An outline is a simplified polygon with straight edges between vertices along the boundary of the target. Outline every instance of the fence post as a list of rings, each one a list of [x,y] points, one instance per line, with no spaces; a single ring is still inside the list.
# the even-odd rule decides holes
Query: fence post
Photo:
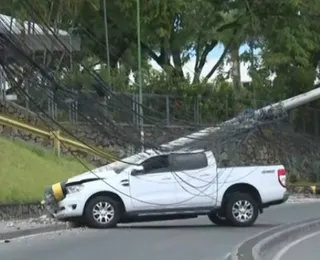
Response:
[[[316,137],[319,137],[319,120],[318,116],[319,114],[319,110],[315,109],[313,110],[314,112],[314,124],[315,130],[314,132],[316,133],[314,133]]]
[[[201,124],[201,119],[202,121],[201,112],[202,112],[201,109],[201,104],[202,96],[203,95],[199,94],[197,96],[197,114],[198,114],[197,118],[197,122],[198,128]]]
[[[54,131],[50,134],[52,134],[53,142],[53,146],[54,154],[59,157],[60,157],[61,151],[60,134],[60,130],[56,130],[58,131]]]
[[[136,94],[132,94],[133,104],[132,103],[133,107],[133,123],[135,126],[136,128],[138,123],[137,120],[137,112],[138,114],[137,107],[137,98]]]
[[[170,124],[170,98],[167,94],[166,97],[166,121],[168,127]]]

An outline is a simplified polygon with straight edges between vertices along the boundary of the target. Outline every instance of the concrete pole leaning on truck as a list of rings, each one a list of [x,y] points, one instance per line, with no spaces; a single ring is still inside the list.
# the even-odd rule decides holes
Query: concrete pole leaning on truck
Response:
[[[286,111],[295,108],[313,101],[320,98],[320,88],[317,88],[307,92],[287,99],[264,107],[255,111],[256,116],[257,115],[263,112],[267,112],[272,109],[277,109],[275,108],[280,107]],[[161,148],[168,150],[171,150],[179,148],[182,149],[184,145],[187,145],[197,141],[197,139],[204,138],[217,131],[223,126],[236,122],[236,118],[234,118],[224,122],[219,125],[221,126],[207,128],[184,137],[179,138],[166,144],[161,145]],[[112,163],[107,166],[111,166],[109,167],[120,169],[125,167],[129,164],[133,164],[142,159],[149,157],[148,151],[140,153],[134,155]]]

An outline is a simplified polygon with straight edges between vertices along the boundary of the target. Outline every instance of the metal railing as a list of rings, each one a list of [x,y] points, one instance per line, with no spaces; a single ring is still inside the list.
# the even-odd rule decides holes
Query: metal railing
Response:
[[[15,128],[21,129],[28,132],[41,137],[53,140],[53,145],[54,153],[59,157],[61,153],[61,147],[62,145],[72,149],[72,148],[81,151],[85,152],[90,154],[107,160],[111,162],[117,160],[117,156],[113,153],[92,147],[71,139],[61,136],[61,132],[59,130],[50,132],[41,129],[9,118],[0,115],[0,125],[5,125],[10,127]]]

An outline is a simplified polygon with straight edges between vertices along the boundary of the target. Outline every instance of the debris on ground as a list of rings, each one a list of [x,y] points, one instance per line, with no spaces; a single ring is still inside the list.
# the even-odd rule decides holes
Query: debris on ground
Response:
[[[12,220],[8,221],[1,221],[0,219],[0,233],[12,232],[13,231],[23,230],[37,228],[48,226],[57,225],[63,224],[64,222],[57,221],[57,220],[47,215],[43,215],[37,218],[21,219]],[[74,223],[68,222],[67,224],[69,228],[76,228],[80,226]]]

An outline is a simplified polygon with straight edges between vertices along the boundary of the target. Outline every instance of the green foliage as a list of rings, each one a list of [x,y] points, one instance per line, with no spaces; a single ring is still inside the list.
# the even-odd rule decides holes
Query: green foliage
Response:
[[[0,151],[0,161],[1,165],[0,172],[0,178],[1,182],[4,186],[0,191],[0,203],[33,202],[42,200],[43,192],[45,187],[59,181],[64,180],[87,170],[86,168],[73,158],[65,157],[61,158],[55,157],[51,151],[20,141],[3,138],[0,138],[0,145],[2,149]],[[88,165],[90,170],[92,166]]]
[[[184,110],[177,114],[174,114],[178,117],[182,118],[186,110],[193,112],[195,108],[195,104],[198,104],[202,123],[207,124],[217,123],[230,118],[239,113],[244,109],[249,107],[253,108],[257,105],[251,91],[246,89],[241,89],[239,92],[234,90],[231,83],[225,81],[221,75],[211,83],[204,83],[206,82],[190,84],[189,81],[182,81],[177,84],[172,83],[171,78],[167,77],[167,73],[153,71],[151,73],[145,82],[145,92],[153,94],[161,94],[165,95],[169,93],[183,102]],[[165,107],[156,109],[164,111]]]

